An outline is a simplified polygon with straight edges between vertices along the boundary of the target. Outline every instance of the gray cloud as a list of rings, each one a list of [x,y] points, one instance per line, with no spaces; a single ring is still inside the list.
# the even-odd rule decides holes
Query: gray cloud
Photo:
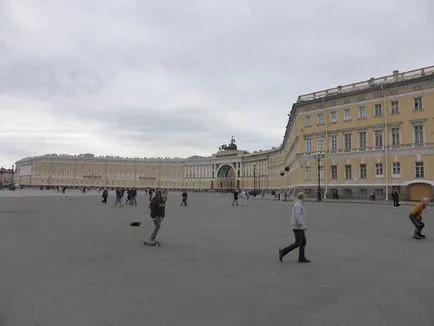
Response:
[[[257,0],[228,1],[194,0],[185,1],[129,0],[118,2],[47,0],[24,1],[4,0],[0,2],[0,114],[10,117],[9,123],[0,130],[1,162],[11,162],[21,157],[48,152],[89,152],[136,156],[189,156],[195,154],[210,154],[232,135],[236,137],[240,148],[249,150],[262,149],[280,145],[284,132],[288,112],[297,95],[390,73],[395,69],[405,70],[432,65],[434,23],[429,15],[434,9],[431,0],[397,0],[350,2],[341,0],[276,2],[272,4]]]

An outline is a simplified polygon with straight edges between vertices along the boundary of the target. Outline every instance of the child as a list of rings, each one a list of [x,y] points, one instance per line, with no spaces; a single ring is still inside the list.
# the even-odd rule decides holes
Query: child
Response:
[[[429,203],[429,198],[423,198],[420,203],[418,203],[412,211],[409,216],[409,218],[415,227],[413,238],[414,239],[420,240],[421,239],[425,239],[426,237],[425,235],[421,234],[421,232],[425,225],[422,221],[422,214],[424,210]]]

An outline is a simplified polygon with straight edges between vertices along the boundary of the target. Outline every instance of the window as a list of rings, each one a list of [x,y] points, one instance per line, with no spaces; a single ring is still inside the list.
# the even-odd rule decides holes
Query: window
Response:
[[[331,168],[331,179],[336,180],[337,178],[337,167],[336,165],[332,165]]]
[[[352,171],[351,170],[351,165],[345,165],[345,179],[350,180],[351,178]]]
[[[420,162],[416,162],[415,167],[415,177],[418,178],[424,178],[424,163],[419,161]]]
[[[318,124],[320,125],[324,124],[324,115],[323,113],[319,113],[317,117],[318,119]]]
[[[324,143],[324,137],[322,136],[317,136],[317,151],[320,152],[324,152],[325,148]]]
[[[391,130],[391,134],[392,146],[399,146],[400,144],[400,128],[398,127],[393,127]]]
[[[331,152],[337,152],[337,146],[338,148],[337,139],[337,135],[331,135],[330,138],[330,144]]]
[[[312,138],[313,137],[309,136],[305,138],[305,152],[307,153],[311,153],[312,151]]]
[[[376,173],[376,177],[382,177],[384,176],[383,169],[383,164],[381,163],[376,163],[375,167]]]
[[[330,121],[332,122],[336,122],[337,120],[337,115],[336,111],[332,111],[331,113],[330,111]]]
[[[361,189],[359,190],[360,194],[360,197],[363,198],[367,198],[367,189]]]
[[[306,167],[305,172],[305,178],[308,182],[309,181],[312,179],[312,168],[310,167]]]
[[[382,197],[384,193],[383,189],[375,189],[374,192],[375,190],[375,195],[378,197]]]
[[[352,189],[344,189],[344,196],[348,197],[352,197]]]
[[[392,165],[392,176],[397,177],[401,176],[400,175],[400,162],[393,162]]]
[[[367,177],[367,165],[365,164],[360,164],[360,179],[366,179]]]
[[[312,188],[305,188],[304,191],[305,195],[308,196],[312,195]]]
[[[399,112],[399,105],[397,100],[393,100],[395,101],[391,101],[391,113],[392,115],[400,113]]]
[[[377,149],[381,149],[383,146],[383,130],[375,130],[375,146]]]
[[[414,134],[413,141],[415,145],[423,145],[424,143],[424,128],[422,124],[417,124],[413,126],[414,132]]]
[[[351,120],[351,113],[350,109],[345,109],[344,112],[344,120],[346,121]]]
[[[345,151],[351,151],[352,147],[352,134],[350,133],[345,133],[344,136],[344,147]]]
[[[366,150],[367,144],[367,136],[366,131],[359,131],[359,149],[362,150]]]
[[[311,127],[312,125],[311,120],[311,116],[309,115],[305,117],[305,127]]]
[[[422,97],[415,97],[414,100],[414,111],[421,111],[423,110],[423,106]]]
[[[365,119],[366,117],[366,108],[364,106],[360,106],[362,107],[359,107],[359,119]]]
[[[383,114],[382,109],[382,105],[380,104],[375,104],[374,109],[374,116],[382,116]]]

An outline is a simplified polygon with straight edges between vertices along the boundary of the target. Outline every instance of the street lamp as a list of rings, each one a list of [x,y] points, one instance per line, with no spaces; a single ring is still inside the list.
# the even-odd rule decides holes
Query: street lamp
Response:
[[[318,153],[314,155],[314,157],[317,161],[317,175],[318,183],[317,196],[317,200],[320,201],[322,200],[321,187],[321,176],[320,172],[321,168],[321,160],[326,156],[322,153]]]
[[[252,167],[254,167],[253,171],[254,173],[253,177],[254,177],[253,183],[254,191],[254,195],[256,198],[256,164],[254,164],[254,166]]]
[[[14,165],[12,165],[11,174],[11,178],[10,189],[13,190],[14,190],[15,186],[14,188]]]

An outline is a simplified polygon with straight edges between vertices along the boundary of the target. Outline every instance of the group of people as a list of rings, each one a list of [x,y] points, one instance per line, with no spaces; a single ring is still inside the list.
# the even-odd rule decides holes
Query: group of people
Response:
[[[239,206],[239,202],[238,201],[240,197],[241,199],[241,206],[247,206],[247,201],[249,198],[249,193],[243,190],[242,191],[236,190],[234,190],[233,195],[233,199],[232,206]]]

